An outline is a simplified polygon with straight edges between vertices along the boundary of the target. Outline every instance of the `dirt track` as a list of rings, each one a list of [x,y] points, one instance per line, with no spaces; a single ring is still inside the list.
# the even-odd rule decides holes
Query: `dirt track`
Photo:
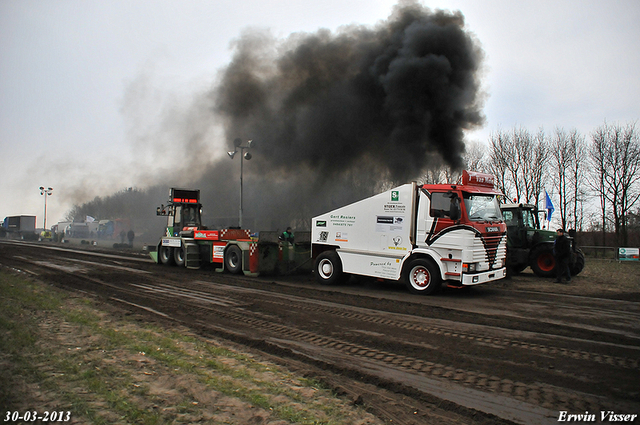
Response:
[[[639,359],[640,355],[640,299],[635,281],[621,293],[579,289],[580,277],[569,287],[560,287],[527,275],[462,291],[446,290],[432,297],[410,295],[401,285],[362,280],[337,287],[318,287],[309,276],[280,278],[244,278],[211,272],[159,267],[144,258],[119,254],[108,256],[63,250],[56,246],[0,243],[0,263],[66,288],[98,294],[105,300],[148,315],[156,320],[176,321],[202,334],[222,337],[277,358],[283,363],[318,377],[354,399],[366,403],[379,418],[396,423],[557,423],[561,410],[573,414],[595,413],[599,421],[601,412],[640,413]]]

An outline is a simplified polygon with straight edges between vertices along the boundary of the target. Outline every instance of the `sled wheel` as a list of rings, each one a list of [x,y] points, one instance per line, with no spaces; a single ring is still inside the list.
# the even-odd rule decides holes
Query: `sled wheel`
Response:
[[[224,256],[224,261],[225,267],[230,273],[234,274],[238,274],[242,272],[242,252],[240,248],[236,245],[231,245],[226,249]]]

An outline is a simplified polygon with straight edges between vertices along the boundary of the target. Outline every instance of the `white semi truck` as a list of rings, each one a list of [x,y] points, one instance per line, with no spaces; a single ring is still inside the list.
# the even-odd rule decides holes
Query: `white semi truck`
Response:
[[[494,188],[493,175],[464,171],[460,184],[418,185],[415,181],[313,218],[311,239],[316,279],[323,284],[334,284],[351,274],[398,281],[402,279],[411,293],[430,294],[442,287],[443,282],[452,287],[460,287],[479,284],[504,278],[506,274],[506,226],[503,221],[497,197],[502,194]]]

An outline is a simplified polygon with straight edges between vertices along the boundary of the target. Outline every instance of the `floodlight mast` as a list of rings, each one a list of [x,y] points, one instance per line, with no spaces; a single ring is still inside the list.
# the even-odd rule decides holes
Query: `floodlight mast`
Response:
[[[47,205],[47,197],[51,195],[52,195],[53,188],[50,187],[46,188],[43,186],[39,187],[41,195],[44,195],[44,212],[43,229],[46,230],[46,225]]]
[[[233,143],[234,143],[234,151],[226,152],[232,160],[233,159],[239,148],[241,153],[240,161],[241,165],[240,180],[240,194],[239,217],[239,228],[243,228],[243,164],[244,160],[250,160],[252,156],[248,151],[245,155],[244,150],[251,148],[253,144],[252,140],[247,140],[247,146],[242,146],[242,141],[240,138],[236,138]]]

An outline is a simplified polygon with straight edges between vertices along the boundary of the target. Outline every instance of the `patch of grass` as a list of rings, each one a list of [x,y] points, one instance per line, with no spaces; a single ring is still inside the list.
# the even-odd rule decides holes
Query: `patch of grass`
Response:
[[[247,405],[246,410],[261,409],[269,417],[302,424],[349,424],[353,415],[360,416],[368,414],[344,403],[316,381],[294,376],[274,365],[260,362],[249,356],[175,329],[168,330],[153,324],[121,318],[116,319],[99,309],[91,299],[70,296],[62,290],[22,278],[0,270],[0,386],[0,406],[9,410],[23,410],[31,408],[72,411],[74,418],[81,417],[89,423],[100,424],[119,422],[154,425],[163,423],[199,421],[203,418],[213,416],[223,408],[195,401],[204,391],[239,400],[226,410],[233,411],[240,405]],[[171,401],[151,388],[161,375],[168,384]],[[195,382],[203,387],[198,390],[191,388]],[[34,398],[40,399],[38,407],[32,405]],[[38,397],[30,393],[37,387]],[[300,388],[308,390],[302,395]]]

